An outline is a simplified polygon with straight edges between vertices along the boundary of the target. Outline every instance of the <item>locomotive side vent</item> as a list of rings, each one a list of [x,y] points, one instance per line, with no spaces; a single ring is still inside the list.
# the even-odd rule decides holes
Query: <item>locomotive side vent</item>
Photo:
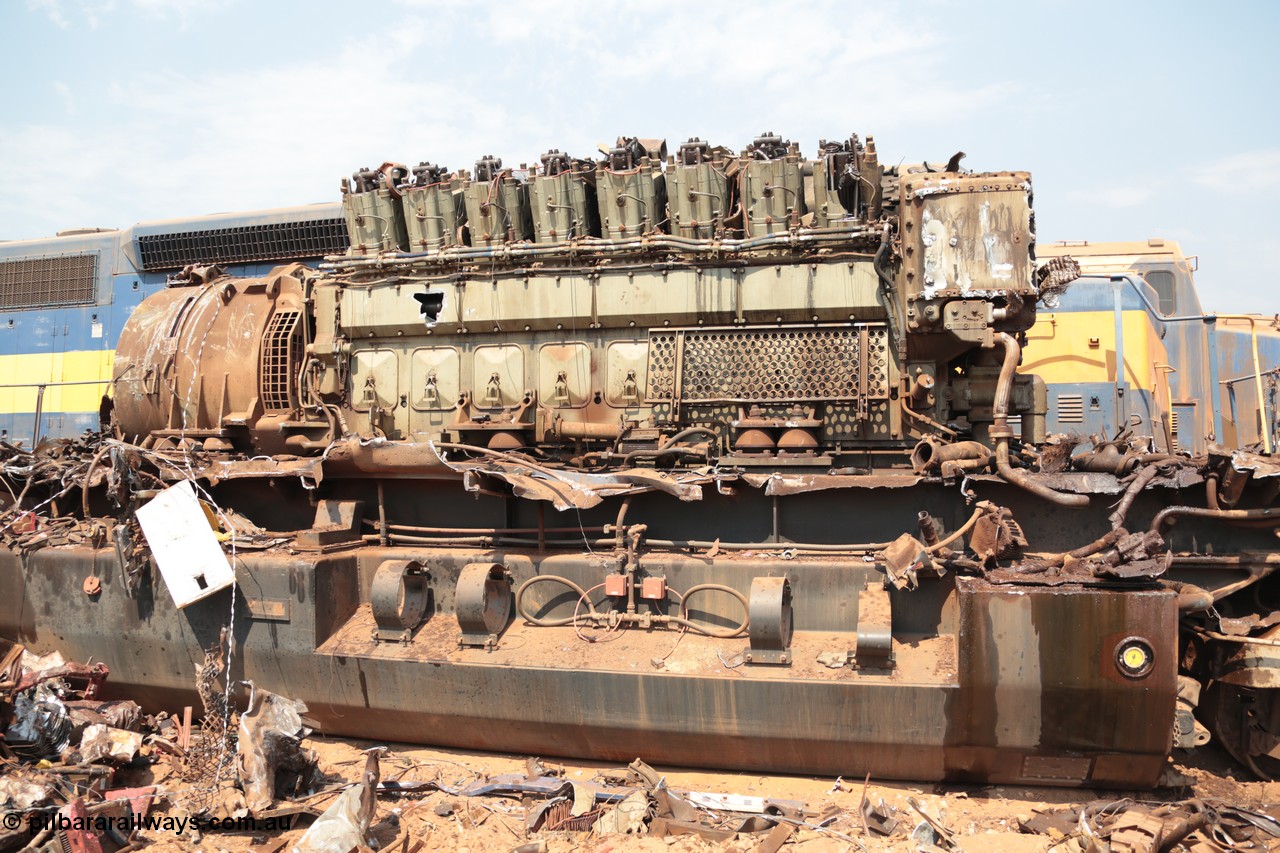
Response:
[[[1082,423],[1084,419],[1084,404],[1082,395],[1074,394],[1059,394],[1057,404],[1058,422],[1063,423]]]
[[[0,262],[0,309],[17,309],[50,306],[63,306],[91,304],[95,301],[98,257],[96,253],[6,261]]]
[[[260,261],[314,258],[346,252],[349,242],[344,221],[340,218],[323,219],[139,236],[138,241],[143,269],[147,271],[181,268],[189,264],[228,264]]]
[[[680,400],[687,403],[732,401],[749,402],[790,402],[877,399],[888,398],[888,332],[883,325],[859,325],[850,327],[752,330],[734,329],[690,329],[650,333],[648,400],[670,400],[678,390]]]
[[[260,354],[260,397],[265,411],[287,411],[296,407],[293,401],[293,379],[301,345],[301,337],[299,329],[300,312],[295,310],[276,311],[270,319],[263,336]]]

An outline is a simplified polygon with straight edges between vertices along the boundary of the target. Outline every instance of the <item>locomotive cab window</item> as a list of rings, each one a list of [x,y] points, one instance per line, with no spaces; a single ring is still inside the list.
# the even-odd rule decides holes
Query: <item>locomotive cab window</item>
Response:
[[[1156,293],[1158,298],[1157,307],[1162,315],[1168,316],[1176,314],[1176,297],[1175,288],[1176,284],[1174,275],[1171,271],[1163,270],[1156,270],[1144,273],[1144,279],[1153,289]]]

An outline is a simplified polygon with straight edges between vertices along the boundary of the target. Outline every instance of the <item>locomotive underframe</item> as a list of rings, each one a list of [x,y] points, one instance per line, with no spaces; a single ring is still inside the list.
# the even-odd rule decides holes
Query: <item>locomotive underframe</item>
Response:
[[[424,740],[449,746],[628,760],[636,755],[671,764],[902,778],[1070,785],[1151,786],[1164,767],[1172,732],[1179,657],[1177,595],[1165,586],[1002,573],[967,577],[922,575],[917,590],[891,590],[892,660],[831,669],[818,656],[854,652],[868,623],[886,614],[862,613],[864,592],[882,579],[884,566],[869,556],[793,553],[797,542],[846,542],[903,526],[923,507],[952,529],[968,514],[955,485],[932,484],[772,497],[746,487],[729,496],[707,487],[697,520],[668,494],[635,495],[627,519],[651,537],[726,539],[780,522],[779,538],[747,551],[708,556],[707,549],[649,548],[642,539],[633,559],[637,579],[660,576],[670,590],[717,582],[748,594],[756,577],[789,578],[794,628],[786,666],[750,662],[750,638],[717,639],[664,627],[624,627],[608,642],[584,643],[572,627],[540,628],[512,616],[491,648],[463,648],[453,593],[465,565],[502,565],[517,586],[534,575],[560,575],[589,590],[626,558],[597,533],[618,513],[617,501],[560,516],[547,537],[584,539],[561,531],[581,525],[586,537],[578,547],[380,546],[375,534],[313,554],[291,545],[237,555],[238,588],[177,610],[157,577],[131,596],[114,549],[48,548],[21,560],[5,552],[2,622],[26,642],[57,647],[70,657],[112,660],[111,688],[159,709],[192,702],[192,671],[234,612],[232,677],[303,700],[326,732],[372,738]],[[384,480],[383,515],[391,529],[458,523],[480,534],[538,529],[538,503],[483,495],[466,498],[456,480]],[[406,642],[375,639],[372,581],[380,564],[419,560],[428,573],[432,604]],[[1064,549],[1105,528],[1105,496],[1063,524],[1061,514],[1025,505],[1018,518],[1033,548]],[[296,480],[273,479],[268,490],[228,481],[212,493],[267,522],[292,523],[269,505],[298,487]],[[1174,570],[1212,589],[1269,563],[1262,551],[1245,551],[1229,569],[1183,556]],[[330,498],[364,501],[364,531],[377,530],[377,496],[364,479],[330,480]],[[1126,675],[1115,661],[1119,646],[1137,637],[1147,643],[1155,664],[1141,677]],[[695,610],[705,625],[732,625],[742,615],[728,595],[710,595]],[[534,601],[539,616],[568,614],[574,599],[545,592]],[[1011,487],[989,480],[971,484],[983,498],[1014,502]],[[104,591],[91,599],[65,592],[99,576]],[[1163,502],[1146,495],[1134,515],[1150,515]],[[1208,546],[1205,525],[1192,531],[1199,551]],[[1087,474],[1094,487],[1107,477]]]

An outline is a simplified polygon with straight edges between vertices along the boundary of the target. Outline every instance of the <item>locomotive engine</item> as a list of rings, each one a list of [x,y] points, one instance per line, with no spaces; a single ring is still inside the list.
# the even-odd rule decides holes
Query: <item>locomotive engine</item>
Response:
[[[1007,398],[997,401],[1001,366],[1017,359],[1019,335],[1034,323],[1036,294],[1029,176],[1024,173],[966,174],[923,166],[886,176],[871,140],[822,144],[818,160],[803,159],[797,146],[766,134],[738,155],[694,139],[663,165],[659,150],[626,139],[599,164],[548,151],[535,169],[505,169],[491,156],[454,175],[430,164],[360,171],[343,187],[353,250],[320,275],[295,266],[260,280],[207,279],[209,270],[148,302],[123,334],[117,359],[118,429],[126,436],[267,454],[319,455],[345,439],[385,439],[387,473],[422,473],[420,457],[389,448],[450,445],[456,459],[524,449],[565,471],[719,468],[814,471],[892,468],[923,436],[956,437],[1008,448],[1010,416],[1021,419],[1020,439],[1044,441],[1044,389],[1032,379],[1007,380]],[[921,464],[937,468],[948,452],[921,448]],[[1017,481],[1005,451],[1001,470]]]
[[[92,604],[139,614],[112,681],[165,701],[187,689],[189,666],[234,614],[232,675],[304,699],[328,732],[542,754],[885,777],[1074,785],[1154,785],[1173,745],[1194,746],[1209,736],[1192,714],[1209,656],[1179,640],[1179,618],[1204,610],[1239,570],[1261,580],[1268,531],[1259,510],[1227,538],[1214,515],[1185,511],[1210,462],[1151,452],[1137,436],[1098,437],[1090,454],[1071,458],[1082,437],[1047,436],[1045,383],[1016,373],[1042,287],[1061,290],[1079,271],[1067,257],[1036,268],[1030,175],[1023,172],[971,173],[952,163],[885,167],[871,137],[819,143],[815,156],[769,132],[736,151],[693,138],[669,153],[663,141],[623,137],[592,160],[553,150],[516,169],[487,154],[467,170],[389,163],[356,171],[341,187],[351,249],[315,269],[288,264],[261,278],[231,278],[213,266],[192,267],[137,308],[121,335],[115,363],[111,489],[85,495],[85,515],[129,514],[174,481],[195,481],[233,543],[236,586],[179,606],[158,591],[144,608],[137,584],[110,583]],[[45,567],[29,585],[68,583],[108,550],[31,557]],[[71,651],[93,644],[92,631],[71,625],[58,636]],[[1231,500],[1253,501],[1237,476]],[[1249,697],[1232,693],[1224,720]]]

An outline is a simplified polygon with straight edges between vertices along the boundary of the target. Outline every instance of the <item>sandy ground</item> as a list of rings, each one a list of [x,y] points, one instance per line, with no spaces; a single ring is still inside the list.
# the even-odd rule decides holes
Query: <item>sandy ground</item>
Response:
[[[1169,802],[1197,796],[1248,807],[1280,802],[1280,783],[1255,782],[1222,753],[1213,748],[1176,756],[1171,765],[1191,780],[1190,786],[1146,792],[996,786],[974,787],[870,781],[866,794],[895,808],[901,824],[893,837],[867,836],[857,810],[863,791],[863,780],[763,775],[657,767],[672,788],[803,801],[814,810],[833,805],[843,812],[827,828],[857,840],[852,844],[827,832],[800,829],[782,849],[809,852],[857,849],[915,851],[920,845],[909,836],[921,819],[906,804],[909,796],[936,816],[955,834],[959,849],[966,851],[1040,851],[1055,844],[1050,837],[1018,833],[1017,819],[1037,810],[1102,799],[1130,798],[1148,802]],[[437,791],[400,797],[380,796],[372,833],[380,850],[411,850],[421,840],[423,851],[507,851],[542,840],[547,851],[630,851],[755,850],[765,836],[744,834],[718,844],[689,836],[664,838],[563,832],[525,834],[525,809],[518,800],[498,797],[459,798]],[[383,779],[436,780],[447,786],[461,786],[502,773],[525,773],[525,758],[392,744],[381,764]],[[148,851],[207,851],[288,850],[301,836],[310,820],[300,820],[291,831],[261,834],[220,832],[189,839],[158,832],[147,833]],[[319,753],[323,769],[333,778],[355,780],[365,763],[361,750],[376,744],[352,740],[312,739],[308,744]],[[588,780],[617,765],[549,760],[544,763],[570,780]],[[330,800],[331,795],[316,798],[315,804],[323,808]],[[1060,845],[1058,850],[1078,850],[1072,845]]]

